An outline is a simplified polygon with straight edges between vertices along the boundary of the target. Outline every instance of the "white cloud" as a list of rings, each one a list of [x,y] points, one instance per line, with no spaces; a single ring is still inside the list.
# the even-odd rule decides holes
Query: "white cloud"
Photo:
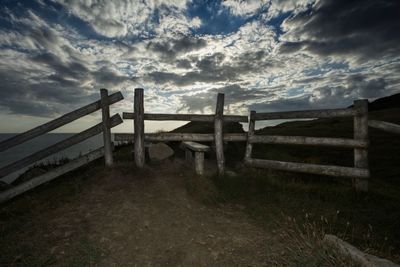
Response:
[[[153,17],[155,11],[165,12],[168,11],[177,21],[183,18],[178,15],[183,13],[187,5],[187,1],[181,0],[154,0],[150,1],[130,0],[113,1],[103,0],[55,0],[60,3],[70,12],[76,16],[89,23],[97,33],[109,37],[140,36],[148,36],[153,31],[157,30],[158,26]],[[169,28],[172,29],[180,22],[169,24]],[[164,29],[167,27],[164,24]]]
[[[262,6],[267,4],[269,2],[266,0],[250,0],[246,1],[240,0],[227,0],[222,2],[222,5],[228,8],[231,12],[233,14],[237,16],[247,17],[255,14]]]

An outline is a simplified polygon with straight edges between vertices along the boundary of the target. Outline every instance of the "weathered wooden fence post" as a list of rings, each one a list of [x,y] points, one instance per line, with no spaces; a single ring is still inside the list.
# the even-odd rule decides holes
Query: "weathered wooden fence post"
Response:
[[[368,100],[355,100],[354,103],[354,108],[357,114],[354,117],[354,139],[356,140],[368,142]],[[367,147],[363,148],[354,148],[354,167],[367,169],[369,168],[368,159],[368,148]],[[368,191],[368,178],[356,178],[352,181],[354,181],[354,186],[357,191],[366,192]]]
[[[112,152],[113,154],[111,135],[110,113],[109,106],[108,94],[108,90],[106,89],[101,89],[100,91],[101,97],[102,119],[102,130],[103,134],[104,152],[105,164],[108,168],[109,167],[113,165],[113,157]]]
[[[251,110],[248,119],[248,133],[247,138],[248,138],[246,146],[245,160],[251,158],[252,154],[252,150],[253,144],[249,141],[252,136],[254,135],[255,125],[255,116],[256,112]]]
[[[142,88],[136,88],[134,95],[134,158],[136,166],[140,168],[144,166],[145,162],[144,133],[144,93]]]
[[[214,123],[215,133],[215,146],[218,172],[219,176],[224,174],[225,163],[223,147],[223,118],[224,98],[224,94],[220,93],[219,92],[217,99],[217,100]]]

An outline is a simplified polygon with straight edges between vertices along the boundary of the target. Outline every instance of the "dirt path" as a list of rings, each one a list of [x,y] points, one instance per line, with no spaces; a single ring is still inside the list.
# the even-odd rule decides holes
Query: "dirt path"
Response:
[[[121,173],[117,168],[107,173],[77,198],[46,215],[48,226],[51,230],[50,237],[57,245],[49,249],[59,263],[75,248],[71,245],[83,234],[87,234],[88,251],[92,245],[93,254],[99,253],[100,260],[95,264],[101,266],[265,266],[267,262],[267,254],[269,250],[270,238],[262,229],[254,225],[240,210],[227,207],[212,207],[204,205],[189,196],[185,187],[185,175],[176,175],[180,163],[175,162],[171,164],[164,164],[156,167],[153,172],[149,169],[139,173]]]

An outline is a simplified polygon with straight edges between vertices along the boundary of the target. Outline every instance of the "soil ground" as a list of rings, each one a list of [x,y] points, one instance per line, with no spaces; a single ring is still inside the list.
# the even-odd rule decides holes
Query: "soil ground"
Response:
[[[112,169],[99,171],[95,168],[84,172],[88,177],[97,172],[86,183],[74,185],[79,188],[71,196],[70,192],[55,196],[53,204],[52,195],[46,194],[46,190],[53,192],[67,181],[62,181],[31,196],[27,194],[2,208],[0,214],[0,223],[3,236],[1,244],[1,263],[8,266],[210,266],[254,266],[293,265],[285,260],[286,245],[281,239],[288,238],[273,231],[268,232],[253,221],[242,211],[240,206],[218,204],[206,205],[187,191],[188,177],[194,181],[201,178],[193,175],[192,170],[186,166],[182,160],[176,159],[139,170],[126,166],[132,162],[118,165]]]

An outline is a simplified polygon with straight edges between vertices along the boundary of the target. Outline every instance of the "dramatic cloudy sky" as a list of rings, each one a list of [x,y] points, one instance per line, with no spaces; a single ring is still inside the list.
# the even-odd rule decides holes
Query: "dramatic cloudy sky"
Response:
[[[246,114],[248,109],[260,111],[274,111],[319,108],[335,108],[350,105],[355,98],[375,98],[400,92],[400,0],[303,0],[267,1],[127,0],[0,0],[0,132],[23,131],[95,100],[99,97],[99,88],[105,87],[112,91],[121,90],[126,99],[111,109],[113,113],[132,110],[133,90],[137,87],[145,88],[145,108],[147,112],[182,112],[206,113],[213,111],[217,92],[225,92],[226,113]],[[100,118],[97,113],[59,131],[77,131],[95,123]],[[132,121],[127,121],[117,131],[131,130]],[[167,123],[149,124],[149,129],[165,128]]]

